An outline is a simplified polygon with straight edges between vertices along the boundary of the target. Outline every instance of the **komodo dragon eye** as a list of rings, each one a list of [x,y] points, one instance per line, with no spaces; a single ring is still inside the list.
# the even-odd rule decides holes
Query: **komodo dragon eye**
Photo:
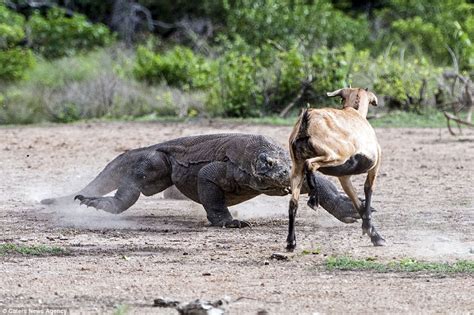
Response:
[[[269,167],[273,167],[275,163],[274,159],[270,158],[267,154],[263,153],[262,153],[258,156],[258,160],[264,165]]]
[[[263,153],[262,153],[258,156],[258,160],[257,167],[261,172],[266,172],[271,169],[273,168],[276,163],[274,159],[270,158],[267,154]]]

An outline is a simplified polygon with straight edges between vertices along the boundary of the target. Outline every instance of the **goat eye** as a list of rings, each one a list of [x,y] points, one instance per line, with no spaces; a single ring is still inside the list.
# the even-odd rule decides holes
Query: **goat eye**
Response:
[[[274,162],[272,161],[267,161],[267,165],[270,167],[273,167]]]

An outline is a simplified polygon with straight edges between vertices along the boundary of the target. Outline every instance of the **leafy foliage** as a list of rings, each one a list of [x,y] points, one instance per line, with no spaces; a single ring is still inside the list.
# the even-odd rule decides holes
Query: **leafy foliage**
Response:
[[[251,45],[258,46],[268,41],[274,41],[286,49],[295,44],[300,44],[306,47],[318,47],[323,46],[334,47],[339,46],[341,42],[351,42],[359,46],[368,38],[368,24],[364,18],[351,18],[334,9],[330,1],[324,0],[315,1],[297,0],[239,0],[235,1],[226,1],[227,17],[226,23],[230,34],[239,34]]]
[[[465,0],[427,1],[399,0],[389,0],[385,8],[378,13],[378,20],[388,23],[389,27],[381,29],[378,34],[380,47],[386,47],[392,43],[399,47],[420,58],[424,56],[430,56],[434,62],[444,64],[452,64],[452,59],[448,50],[451,49],[459,61],[461,69],[468,70],[474,69],[474,5]]]
[[[34,58],[30,50],[26,48],[15,46],[25,37],[24,28],[24,17],[10,10],[0,3],[0,80],[9,81],[17,80],[22,78],[26,70],[34,64]]]
[[[5,49],[11,47],[23,39],[25,35],[24,30],[24,26],[25,20],[23,16],[14,12],[10,10],[4,5],[0,3],[0,49]]]
[[[457,63],[463,76],[471,79],[474,68],[474,4],[467,0],[428,1],[398,0],[372,1],[371,9],[356,1],[322,0],[207,0],[196,2],[182,0],[170,1],[137,0],[134,4],[146,6],[156,27],[154,37],[127,54],[126,61],[112,69],[90,59],[89,51],[112,42],[114,37],[106,26],[88,20],[109,23],[114,12],[112,3],[83,0],[68,2],[52,0],[50,4],[62,5],[75,12],[71,15],[58,7],[42,7],[36,13],[23,1],[0,1],[0,81],[24,80],[0,87],[0,121],[25,123],[46,120],[64,122],[93,117],[113,117],[149,115],[177,115],[181,117],[204,115],[231,117],[261,117],[281,113],[284,108],[293,108],[294,112],[308,103],[315,107],[335,105],[337,101],[326,97],[325,92],[350,85],[371,88],[389,109],[422,113],[433,112],[425,110],[428,105],[445,103],[434,98],[446,87],[441,74]],[[129,18],[140,19],[135,25],[144,25],[146,9]],[[149,44],[159,36],[159,50],[151,49]],[[17,8],[16,13],[1,2]],[[59,71],[55,67],[64,68],[69,71]],[[143,39],[149,33],[136,37]],[[143,28],[137,26],[133,33]]]
[[[137,79],[145,81],[151,84],[156,84],[164,81],[171,86],[187,88],[204,88],[209,86],[208,78],[214,70],[212,63],[200,56],[195,55],[189,48],[178,46],[163,54],[155,53],[144,46],[139,46],[137,50],[136,63],[134,69],[134,73]]]
[[[76,14],[71,17],[66,16],[65,11],[59,8],[52,8],[47,12],[46,17],[42,16],[39,12],[35,12],[29,20],[27,24],[31,32],[31,44],[33,49],[48,58],[56,58],[91,49],[95,47],[104,46],[112,41],[112,37],[110,31],[106,26],[99,24],[93,24],[88,21],[84,15]]]
[[[208,109],[215,114],[221,114],[227,117],[250,117],[258,116],[259,112],[258,110],[263,100],[262,88],[259,84],[259,77],[261,65],[258,60],[254,60],[250,55],[240,55],[232,52],[223,57],[219,67],[219,81],[210,91],[208,102]]]
[[[35,62],[34,57],[32,53],[29,49],[17,48],[11,48],[4,50],[0,50],[0,79],[8,81],[12,81],[17,80],[23,78],[26,70],[33,66]]]

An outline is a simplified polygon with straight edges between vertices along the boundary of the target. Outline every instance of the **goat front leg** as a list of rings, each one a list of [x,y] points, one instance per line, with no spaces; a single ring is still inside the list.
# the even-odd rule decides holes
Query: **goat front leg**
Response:
[[[371,221],[371,206],[370,208],[372,194],[378,169],[378,164],[376,167],[368,172],[367,178],[365,182],[364,187],[365,198],[366,198],[364,207],[362,207],[360,212],[362,219],[362,226],[363,234],[368,234],[374,246],[383,246],[386,244],[385,240],[376,230],[374,226]]]
[[[295,220],[298,207],[298,202],[303,181],[303,169],[301,166],[295,165],[295,162],[292,168],[290,182],[292,194],[289,204],[289,222],[288,226],[287,247],[286,247],[288,251],[293,251],[296,247],[295,224]]]

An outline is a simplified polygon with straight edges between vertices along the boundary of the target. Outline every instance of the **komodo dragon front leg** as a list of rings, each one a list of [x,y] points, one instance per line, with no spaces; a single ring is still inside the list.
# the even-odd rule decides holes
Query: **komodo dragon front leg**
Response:
[[[224,162],[212,162],[201,169],[198,174],[198,191],[200,202],[206,210],[208,219],[211,223],[211,225],[216,226],[233,228],[250,227],[249,223],[245,221],[241,221],[233,218],[226,204],[225,191],[224,189],[229,190],[229,179],[227,176],[227,164]]]

